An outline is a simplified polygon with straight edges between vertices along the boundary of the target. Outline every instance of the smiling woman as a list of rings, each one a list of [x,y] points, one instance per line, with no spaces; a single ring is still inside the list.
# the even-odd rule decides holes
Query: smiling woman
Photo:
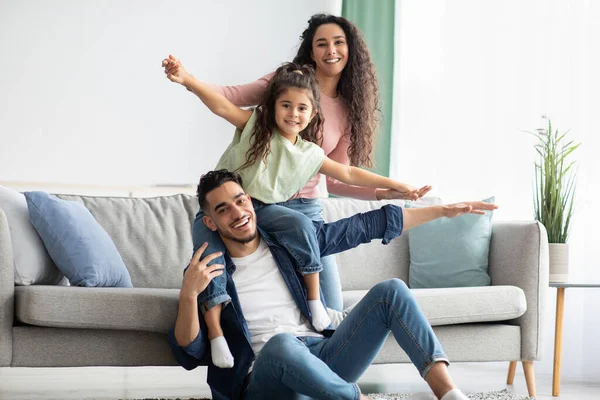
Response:
[[[293,62],[314,65],[321,92],[326,98],[343,100],[339,108],[325,114],[326,121],[332,117],[346,116],[345,123],[337,126],[340,130],[336,151],[341,141],[345,151],[344,160],[333,157],[337,161],[352,165],[371,167],[373,163],[373,141],[379,118],[379,87],[375,69],[371,56],[363,36],[355,25],[344,17],[322,14],[317,14],[310,18],[308,27],[301,36],[302,41]],[[328,191],[334,194],[355,197],[348,193],[336,193],[336,183],[328,180]],[[329,135],[325,126],[324,135]]]

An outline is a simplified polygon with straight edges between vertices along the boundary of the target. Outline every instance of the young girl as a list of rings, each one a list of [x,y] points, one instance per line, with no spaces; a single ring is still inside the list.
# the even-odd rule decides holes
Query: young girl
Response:
[[[300,217],[298,213],[276,206],[262,207],[263,204],[281,203],[293,197],[315,174],[320,173],[348,184],[391,189],[405,194],[407,198],[417,199],[430,190],[429,185],[417,190],[412,187],[358,168],[340,164],[326,157],[319,144],[323,120],[319,112],[319,91],[313,67],[288,63],[278,68],[265,91],[260,105],[255,110],[245,110],[233,105],[224,97],[186,72],[178,60],[170,56],[162,62],[168,79],[182,85],[197,95],[210,110],[233,124],[237,128],[234,139],[220,159],[215,169],[235,170],[242,176],[245,191],[257,201],[257,209],[268,210],[269,215]],[[310,247],[306,242],[316,243],[316,238],[303,230],[293,229],[303,223],[292,223],[292,227],[271,227],[280,232],[281,241],[296,258],[298,271],[303,276],[314,328],[319,332],[328,327],[331,322],[320,298],[318,273],[322,267],[319,254],[306,254],[307,249],[318,249],[318,245]],[[213,364],[220,367],[233,367],[233,358],[224,339],[220,323],[222,304],[230,299],[224,288],[225,279],[218,281],[215,277],[199,301],[203,310],[210,340]],[[201,235],[213,246],[220,238],[204,226],[205,232],[194,232],[194,236]],[[224,246],[220,244],[213,251],[224,251]],[[257,218],[266,222],[276,218]],[[203,243],[195,238],[194,243]],[[270,232],[269,227],[260,226]]]

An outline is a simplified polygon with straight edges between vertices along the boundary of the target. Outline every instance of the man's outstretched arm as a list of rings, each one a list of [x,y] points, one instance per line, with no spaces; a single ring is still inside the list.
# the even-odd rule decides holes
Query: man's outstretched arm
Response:
[[[494,210],[498,208],[497,205],[480,201],[476,201],[474,202],[466,202],[419,208],[415,208],[403,209],[404,219],[404,226],[403,230],[408,230],[414,227],[442,217],[453,218],[465,214],[476,214],[481,215],[485,214],[485,211]]]
[[[322,257],[344,251],[378,238],[382,239],[382,243],[386,244],[406,231],[414,227],[442,217],[453,218],[465,214],[483,214],[487,211],[496,209],[497,205],[479,201],[475,202],[466,202],[419,208],[403,208],[393,205],[387,205],[377,210],[362,213],[327,224],[317,222],[316,229]]]
[[[170,332],[169,339],[170,346],[178,362],[186,369],[194,369],[205,354],[206,344],[200,328],[199,318],[200,318],[197,300],[198,295],[205,289],[213,278],[222,274],[224,266],[219,264],[207,266],[209,262],[221,255],[220,253],[214,253],[200,259],[207,246],[206,242],[197,250],[192,258],[188,267],[185,272],[179,298],[179,307],[174,329]]]

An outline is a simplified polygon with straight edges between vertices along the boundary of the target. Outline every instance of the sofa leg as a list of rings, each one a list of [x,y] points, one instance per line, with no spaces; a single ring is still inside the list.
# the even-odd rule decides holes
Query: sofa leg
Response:
[[[526,382],[529,396],[535,399],[536,395],[536,389],[534,372],[533,361],[522,361],[523,368],[525,375]]]
[[[512,385],[514,382],[515,373],[516,371],[517,361],[511,361],[509,365],[508,375],[507,379],[507,383],[508,385]]]

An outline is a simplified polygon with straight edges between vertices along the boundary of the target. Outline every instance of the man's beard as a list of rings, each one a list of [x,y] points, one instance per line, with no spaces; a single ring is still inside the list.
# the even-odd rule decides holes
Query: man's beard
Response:
[[[257,236],[257,232],[256,228],[255,230],[250,236],[246,237],[239,238],[229,234],[229,233],[225,232],[218,228],[217,230],[218,232],[223,238],[231,240],[239,243],[244,244],[248,243],[254,240]]]

